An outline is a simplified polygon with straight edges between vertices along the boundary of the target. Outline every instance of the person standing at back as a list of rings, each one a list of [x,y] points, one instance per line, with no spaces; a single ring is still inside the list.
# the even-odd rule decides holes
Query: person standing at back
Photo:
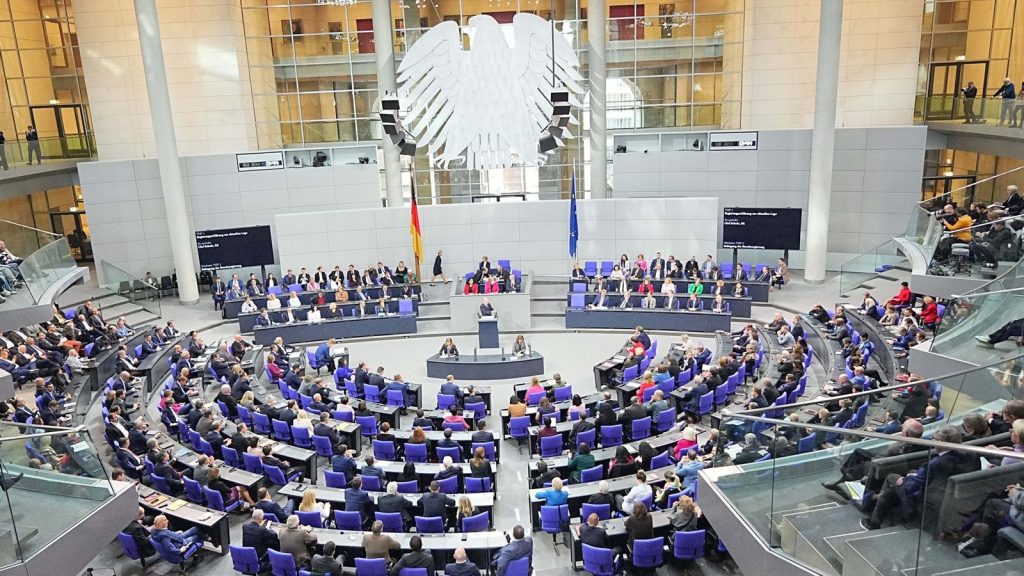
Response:
[[[6,139],[2,130],[0,130],[0,165],[5,171],[9,169],[8,160],[7,162],[5,143]]]
[[[35,155],[38,164],[41,164],[41,151],[37,131],[30,124],[27,128],[25,135],[27,143],[28,153],[28,165],[32,165],[32,156]]]

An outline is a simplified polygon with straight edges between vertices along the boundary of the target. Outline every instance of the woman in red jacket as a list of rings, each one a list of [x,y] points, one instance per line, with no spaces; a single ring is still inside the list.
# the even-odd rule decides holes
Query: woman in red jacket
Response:
[[[938,324],[939,318],[937,305],[932,297],[928,296],[924,296],[924,305],[920,313],[920,317],[923,324],[928,327],[933,327]]]
[[[897,307],[901,307],[909,305],[911,301],[912,295],[908,282],[902,282],[900,291],[897,295],[890,299],[887,303]]]
[[[479,286],[475,282],[473,278],[470,278],[466,283],[463,290],[464,295],[479,294]]]
[[[643,280],[638,289],[639,294],[654,294],[654,287],[649,278]]]

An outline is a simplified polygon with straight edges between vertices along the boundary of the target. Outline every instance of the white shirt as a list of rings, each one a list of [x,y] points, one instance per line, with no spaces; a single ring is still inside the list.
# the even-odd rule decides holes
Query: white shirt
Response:
[[[672,294],[676,293],[675,283],[664,282],[662,286],[661,293],[664,294]]]
[[[307,313],[307,322],[317,322],[321,321],[321,316],[319,310],[312,310]]]
[[[651,487],[645,483],[633,487],[623,499],[621,510],[627,513],[631,514],[636,503],[649,496],[652,496],[653,492]]]
[[[267,299],[267,310],[279,310],[281,307],[281,303],[280,299],[275,298],[273,299]]]
[[[288,306],[293,308],[302,306],[300,299],[296,296],[295,297],[291,297],[288,301]]]
[[[242,313],[255,313],[258,309],[255,303],[251,301],[247,301],[242,303],[241,310]]]

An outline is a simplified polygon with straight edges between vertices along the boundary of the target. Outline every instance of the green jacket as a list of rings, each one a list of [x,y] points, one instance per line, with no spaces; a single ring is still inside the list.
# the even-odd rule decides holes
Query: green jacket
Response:
[[[570,472],[570,478],[575,482],[579,482],[580,480],[581,471],[592,468],[596,465],[596,458],[591,454],[583,454],[577,453],[568,463],[568,469]]]

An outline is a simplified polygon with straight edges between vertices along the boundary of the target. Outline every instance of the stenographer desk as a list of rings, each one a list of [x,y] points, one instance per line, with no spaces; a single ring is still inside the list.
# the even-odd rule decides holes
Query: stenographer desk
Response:
[[[284,324],[290,322],[305,322],[309,311],[306,307],[294,309],[284,308],[267,312],[268,316],[274,324]],[[336,313],[332,313],[327,304],[320,306],[319,310],[323,320],[347,318],[360,316],[358,302],[347,302],[343,304],[338,304]],[[242,313],[238,314],[239,332],[244,333],[251,332],[255,329],[259,312],[253,313]],[[377,301],[368,301],[365,305],[365,313],[361,316],[378,316],[379,306]],[[397,314],[399,310],[399,300],[390,300],[386,302],[387,314]],[[411,300],[414,315],[418,313],[419,304],[418,300]],[[289,309],[292,313],[289,320]]]
[[[222,556],[227,554],[231,543],[228,519],[228,514],[186,501],[184,505],[171,510],[171,505],[178,501],[184,499],[168,495],[141,484],[137,484],[139,506],[156,514],[161,514],[167,516],[171,529],[186,530],[192,527],[197,527],[211,537],[214,543],[220,548],[219,552]],[[161,495],[167,498],[155,506],[146,500],[154,495]]]
[[[635,309],[566,309],[565,314],[565,328],[570,329],[576,328],[587,329],[632,329],[639,325],[648,330],[664,330],[680,332],[699,332],[710,333],[720,330],[729,331],[732,317],[730,313],[694,312],[683,310],[673,311],[653,309]]]
[[[427,359],[427,377],[443,379],[452,374],[458,380],[490,380],[523,378],[544,373],[544,357],[536,351],[521,357],[516,357],[511,354],[465,355],[444,358],[435,354]]]
[[[266,327],[257,327],[253,329],[254,341],[258,344],[268,345],[273,343],[275,338],[281,337],[286,344],[322,341],[332,338],[353,338],[384,335],[413,334],[417,332],[416,316],[411,315],[389,315],[385,316],[361,316],[340,318],[311,323],[307,322],[297,322]]]

